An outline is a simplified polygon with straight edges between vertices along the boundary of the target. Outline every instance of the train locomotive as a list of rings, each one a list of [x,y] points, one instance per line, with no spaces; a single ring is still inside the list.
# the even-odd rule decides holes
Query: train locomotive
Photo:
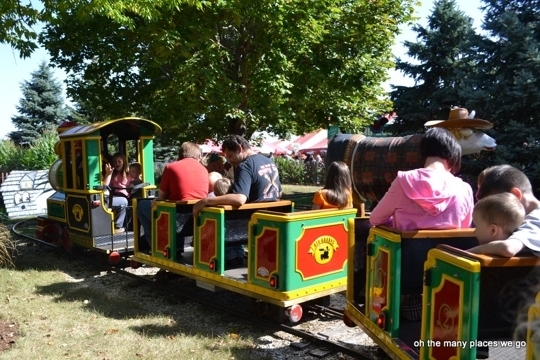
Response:
[[[173,273],[194,279],[199,286],[209,290],[226,289],[246,296],[250,307],[255,314],[279,321],[300,321],[304,304],[327,303],[329,295],[346,290],[348,254],[348,220],[355,217],[356,209],[338,210],[294,211],[294,203],[286,200],[272,202],[246,204],[237,208],[229,206],[205,207],[195,220],[192,215],[193,200],[187,201],[154,200],[151,215],[150,251],[140,246],[141,230],[136,216],[131,216],[127,232],[114,234],[114,211],[101,184],[103,163],[110,157],[110,153],[121,152],[142,164],[143,179],[142,196],[130,200],[130,212],[135,215],[140,201],[151,201],[155,196],[153,148],[154,138],[162,129],[152,121],[133,117],[81,125],[69,123],[59,128],[59,142],[56,148],[59,158],[51,167],[49,177],[55,192],[47,201],[47,214],[38,218],[36,237],[67,249],[76,246],[106,254],[111,263],[116,263],[124,257],[134,268],[143,264],[165,270],[157,274]],[[243,246],[248,254],[241,264],[229,264],[225,258],[225,248],[232,245]]]
[[[107,192],[101,187],[103,166],[111,157],[111,152],[129,154],[142,165],[142,174],[145,187],[141,188],[142,197],[150,196],[155,188],[154,179],[153,138],[162,131],[158,124],[148,120],[132,117],[82,125],[67,121],[58,127],[59,140],[54,149],[60,158],[51,167],[49,173],[49,181],[55,191],[47,200],[47,214],[38,218],[38,225],[36,229],[36,238],[53,243],[68,249],[75,245],[109,254],[112,263],[120,259],[119,255],[133,250],[135,235],[132,231],[122,234],[114,235],[114,212],[109,203]]]

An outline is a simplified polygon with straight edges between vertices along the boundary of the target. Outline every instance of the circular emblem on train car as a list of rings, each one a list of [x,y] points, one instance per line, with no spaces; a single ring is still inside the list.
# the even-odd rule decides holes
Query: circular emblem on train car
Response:
[[[322,236],[318,238],[310,245],[309,252],[314,258],[317,263],[321,264],[325,264],[330,262],[335,252],[339,246],[337,241],[333,237],[329,236]]]
[[[263,277],[267,277],[269,276],[269,272],[267,268],[265,267],[259,267],[257,270],[257,274]]]
[[[73,207],[72,212],[74,216],[74,217],[77,221],[81,221],[83,216],[84,212],[83,208],[78,204],[75,204]]]

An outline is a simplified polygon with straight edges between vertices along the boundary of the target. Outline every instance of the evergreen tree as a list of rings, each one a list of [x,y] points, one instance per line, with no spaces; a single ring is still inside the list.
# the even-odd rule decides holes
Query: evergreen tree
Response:
[[[454,0],[439,0],[434,3],[433,13],[429,16],[427,28],[417,24],[412,28],[417,34],[417,42],[406,41],[407,55],[412,58],[414,62],[409,62],[397,59],[396,68],[415,80],[415,85],[410,87],[402,86],[394,86],[391,96],[398,114],[398,119],[391,129],[397,133],[414,133],[424,128],[423,124],[427,121],[435,119],[447,119],[451,106],[468,106],[468,99],[462,95],[467,88],[473,86],[468,80],[474,76],[475,71],[473,54],[477,53],[475,43],[480,39],[472,26],[472,20],[457,8]]]
[[[39,66],[38,70],[32,73],[30,81],[24,81],[21,86],[23,96],[20,100],[17,109],[20,115],[13,116],[11,119],[17,130],[12,132],[7,136],[18,145],[28,145],[45,131],[50,128],[55,127],[67,119],[70,111],[65,107],[63,98],[61,84],[54,79],[50,68],[46,62],[42,62]]]
[[[538,126],[540,107],[540,0],[487,0],[483,29],[488,31],[479,48],[479,72],[477,82],[483,85],[475,91],[475,106],[484,117],[494,123],[494,137],[498,143],[497,149],[486,165],[506,163],[522,169],[530,178],[536,192],[540,191],[540,144],[540,130]]]

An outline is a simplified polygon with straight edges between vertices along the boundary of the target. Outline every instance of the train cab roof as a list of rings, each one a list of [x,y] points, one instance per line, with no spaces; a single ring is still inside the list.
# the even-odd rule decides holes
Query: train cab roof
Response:
[[[128,117],[117,119],[104,121],[70,127],[58,135],[61,139],[88,136],[99,131],[100,135],[109,134],[115,134],[125,139],[136,139],[143,135],[149,136],[156,135],[161,133],[161,127],[156,123],[146,119],[135,117]]]

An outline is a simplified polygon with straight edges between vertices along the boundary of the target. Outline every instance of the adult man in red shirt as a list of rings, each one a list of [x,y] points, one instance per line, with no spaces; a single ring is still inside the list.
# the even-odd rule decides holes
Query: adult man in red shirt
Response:
[[[200,162],[201,154],[201,150],[195,143],[189,142],[185,142],[180,146],[178,161],[167,165],[164,169],[158,192],[158,198],[151,201],[139,201],[137,213],[139,223],[143,226],[146,241],[146,245],[150,245],[151,237],[151,210],[154,204],[157,199],[178,201],[185,200],[190,200],[206,198],[208,196],[209,178],[207,170]],[[140,242],[140,246],[144,251],[145,244]]]

